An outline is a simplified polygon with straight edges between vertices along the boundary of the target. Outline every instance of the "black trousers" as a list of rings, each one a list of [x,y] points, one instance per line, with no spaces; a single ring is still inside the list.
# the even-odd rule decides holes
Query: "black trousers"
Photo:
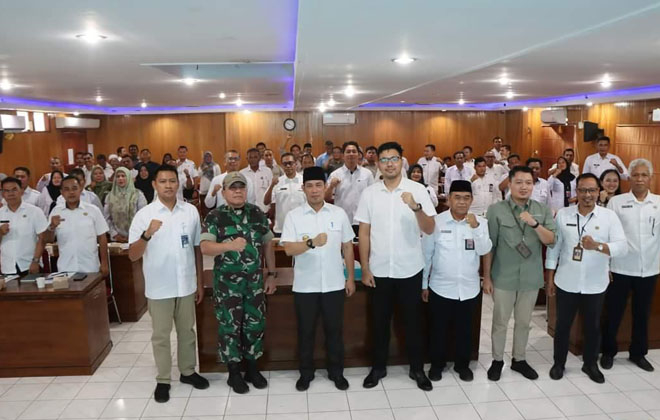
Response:
[[[469,367],[471,348],[471,333],[472,313],[478,297],[462,301],[443,297],[429,289],[429,309],[431,317],[431,331],[430,344],[431,362],[433,368],[442,368],[446,365],[447,329],[451,322],[454,326],[455,346],[455,368],[465,368]]]
[[[556,286],[556,309],[557,315],[554,342],[554,363],[561,366],[565,366],[569,345],[570,330],[579,308],[583,318],[584,343],[583,360],[584,365],[593,365],[597,363],[600,344],[600,321],[605,293],[593,294],[584,294],[567,292]]]
[[[614,357],[618,349],[616,337],[627,303],[628,296],[632,291],[632,302],[631,306],[632,316],[632,326],[631,343],[629,348],[630,358],[637,359],[646,355],[648,351],[648,323],[654,291],[658,276],[644,277],[636,277],[612,273],[613,280],[610,284],[606,294],[605,303],[607,308],[603,331],[603,354]]]
[[[391,278],[375,277],[376,286],[372,291],[373,350],[373,368],[381,370],[386,368],[389,351],[391,324],[395,301],[399,303],[404,325],[407,352],[411,371],[423,371],[422,346],[422,341],[420,324],[421,316],[422,270],[410,278]]]
[[[299,369],[301,376],[312,378],[315,372],[314,363],[314,347],[316,332],[316,327],[319,314],[321,314],[323,323],[327,356],[327,370],[330,375],[341,375],[343,371],[344,350],[343,339],[343,326],[345,289],[324,293],[294,293],[294,303],[297,317],[298,329]]]

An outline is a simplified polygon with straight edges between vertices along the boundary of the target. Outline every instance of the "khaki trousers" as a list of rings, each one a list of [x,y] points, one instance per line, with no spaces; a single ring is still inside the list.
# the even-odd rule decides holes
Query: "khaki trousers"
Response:
[[[173,324],[175,325],[177,334],[177,353],[178,367],[182,375],[190,375],[194,373],[196,362],[196,334],[194,329],[195,319],[195,293],[188,296],[153,300],[148,298],[148,308],[152,321],[153,332],[151,337],[154,358],[158,373],[156,379],[158,383],[169,384],[171,379],[172,354],[171,350],[170,339]]]
[[[493,295],[494,304],[491,337],[492,339],[492,356],[494,360],[503,361],[507,332],[507,328],[512,312],[514,316],[514,331],[512,356],[516,361],[525,360],[526,350],[529,334],[532,314],[538,294],[538,290],[524,291],[510,291],[494,288]]]

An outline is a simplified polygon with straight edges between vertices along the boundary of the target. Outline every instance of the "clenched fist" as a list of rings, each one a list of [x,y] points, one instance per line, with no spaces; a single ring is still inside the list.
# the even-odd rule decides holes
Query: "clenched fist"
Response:
[[[0,235],[6,235],[9,231],[9,224],[7,223],[2,223],[4,224],[0,225]]]
[[[56,229],[59,226],[61,222],[66,221],[59,215],[53,215],[51,218],[51,222],[49,227],[51,231],[52,230]]]
[[[241,252],[245,249],[247,242],[244,237],[239,237],[229,242],[232,251]]]
[[[327,234],[325,233],[319,233],[312,241],[315,247],[320,247],[324,246],[327,242]]]
[[[416,210],[417,208],[417,203],[414,199],[413,194],[409,192],[405,192],[401,194],[401,197],[404,203],[408,205],[412,210]]]
[[[479,223],[475,215],[471,213],[468,213],[465,218],[467,223],[469,224],[472,229],[477,228],[479,225]]]
[[[521,213],[519,217],[522,221],[526,223],[531,227],[531,226],[535,226],[537,223],[536,219],[528,212],[526,211]]]
[[[145,232],[145,236],[149,237],[150,238],[159,230],[162,225],[162,221],[156,219],[152,219],[146,231]]]

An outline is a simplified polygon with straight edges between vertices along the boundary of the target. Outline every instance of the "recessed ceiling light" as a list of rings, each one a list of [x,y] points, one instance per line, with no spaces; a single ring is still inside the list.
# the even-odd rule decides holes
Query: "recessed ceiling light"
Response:
[[[219,95],[220,100],[221,99],[225,99],[226,98],[226,94],[223,92],[222,91]]]
[[[498,81],[500,85],[507,85],[511,82],[510,81],[506,76],[504,76],[500,78],[499,77]]]
[[[238,107],[242,107],[243,105],[243,101],[239,98],[235,101],[235,105]]]
[[[524,112],[527,112],[529,108],[525,106],[525,107],[522,108],[523,113]]]
[[[141,108],[146,108],[147,106],[147,105],[146,101],[143,100],[141,104]]]
[[[80,40],[84,41],[89,44],[95,44],[108,38],[105,36],[93,31],[88,31],[88,32],[81,34],[76,35],[76,38]]]
[[[509,90],[508,92],[507,90],[506,97],[507,99],[511,99],[515,96],[513,91]]]
[[[321,112],[321,113],[325,112],[326,108],[325,104],[322,102],[318,107],[319,112]]]
[[[610,87],[612,84],[612,82],[610,76],[607,74],[605,74],[602,79],[601,83],[601,87],[606,88]]]
[[[331,98],[327,101],[327,105],[330,107],[334,107],[336,104],[335,100],[332,98]]]
[[[447,110],[446,109],[442,109],[441,112],[446,112]]]
[[[188,86],[190,86],[194,85],[197,81],[196,79],[192,78],[185,78],[181,80],[183,81],[182,82]]]
[[[588,102],[587,101],[586,106],[589,107],[593,106],[593,102]]]
[[[346,87],[344,91],[345,96],[349,97],[353,97],[355,94],[355,90],[352,85],[351,87],[350,85]]]
[[[616,107],[627,107],[629,104],[626,102],[618,102],[614,104]]]
[[[251,114],[251,111],[247,109],[246,109],[242,111],[244,112],[242,113],[247,114]]]
[[[465,104],[465,100],[462,98],[460,98],[458,102],[458,104],[462,106],[463,105]]]
[[[12,85],[11,84],[7,79],[3,79],[0,83],[0,89],[4,90],[2,91],[7,91],[12,89]]]
[[[395,63],[405,65],[405,64],[409,64],[418,60],[415,58],[405,55],[398,57],[391,60]]]
[[[78,111],[74,111],[73,114],[75,116],[79,116],[80,115]]]
[[[97,95],[95,99],[97,103],[98,102],[99,103],[103,101],[103,97],[101,95]]]
[[[406,101],[405,100],[401,100],[400,103],[405,103]]]

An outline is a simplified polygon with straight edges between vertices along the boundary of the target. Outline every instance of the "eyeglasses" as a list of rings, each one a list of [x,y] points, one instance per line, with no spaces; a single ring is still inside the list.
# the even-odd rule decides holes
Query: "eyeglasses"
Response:
[[[229,161],[238,161],[241,159],[238,157],[227,157],[226,160]]]
[[[578,188],[577,191],[578,193],[583,194],[595,194],[599,192],[599,189],[595,188]]]
[[[283,160],[282,165],[285,166],[293,166],[295,163],[295,161],[288,161],[284,162]]]
[[[388,162],[397,163],[401,160],[401,157],[399,156],[393,156],[389,158],[384,157],[380,158],[379,157],[379,162],[383,164],[387,164]]]

